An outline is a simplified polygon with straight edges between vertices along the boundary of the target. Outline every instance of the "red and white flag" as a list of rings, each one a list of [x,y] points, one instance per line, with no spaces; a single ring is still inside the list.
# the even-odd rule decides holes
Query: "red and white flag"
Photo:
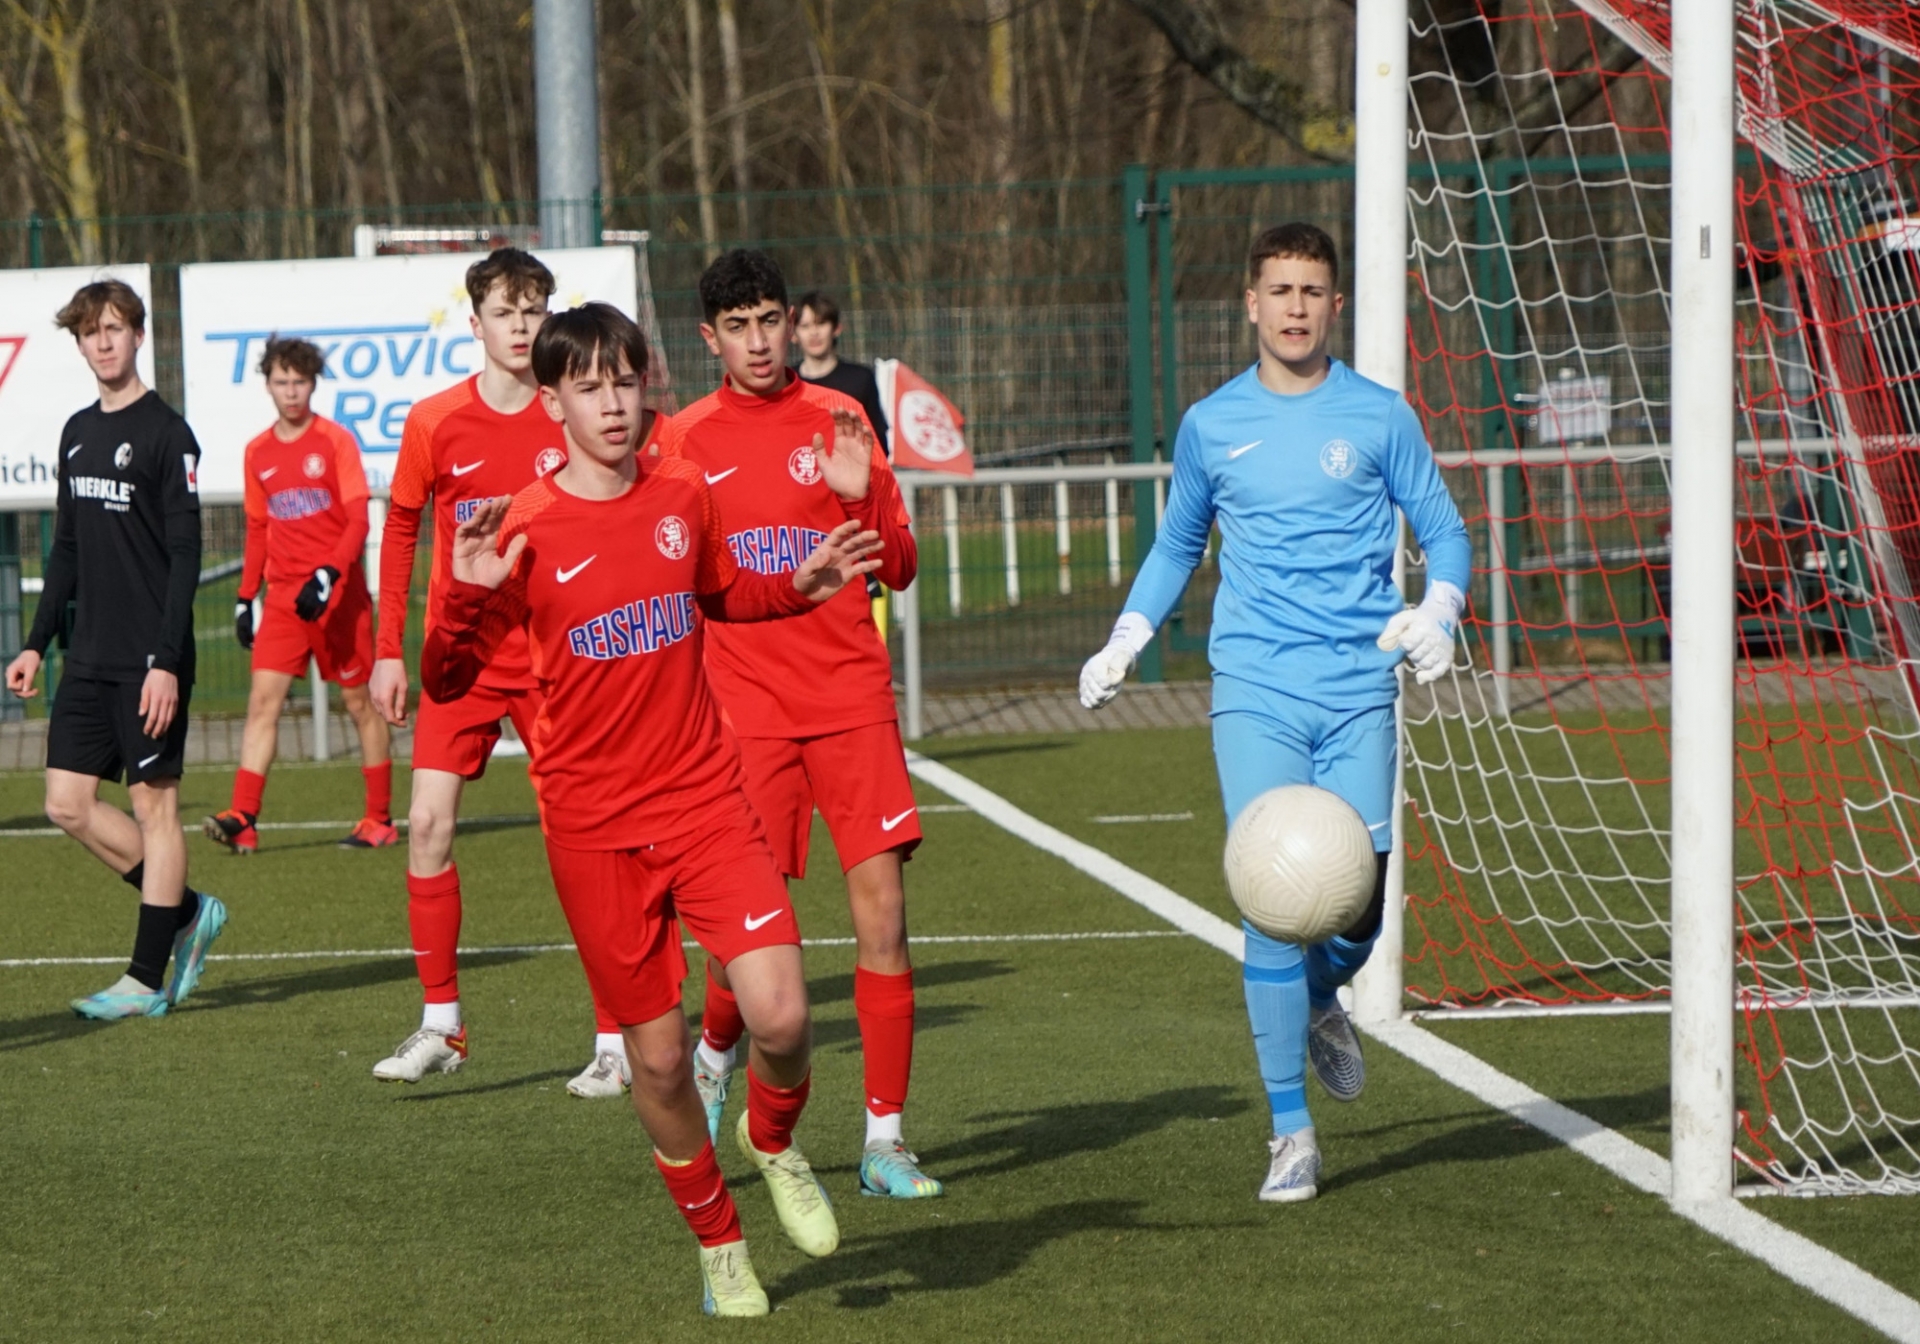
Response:
[[[974,465],[963,430],[965,417],[943,394],[899,360],[879,360],[874,366],[881,399],[890,423],[889,437],[892,465],[897,468],[945,472],[967,476],[974,475]]]

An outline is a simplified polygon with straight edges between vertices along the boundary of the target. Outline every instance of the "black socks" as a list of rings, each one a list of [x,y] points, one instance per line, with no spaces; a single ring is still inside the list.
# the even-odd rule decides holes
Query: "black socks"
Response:
[[[132,958],[126,973],[156,993],[164,984],[166,968],[177,934],[197,917],[200,907],[200,894],[189,887],[185,889],[182,901],[176,909],[141,903]]]

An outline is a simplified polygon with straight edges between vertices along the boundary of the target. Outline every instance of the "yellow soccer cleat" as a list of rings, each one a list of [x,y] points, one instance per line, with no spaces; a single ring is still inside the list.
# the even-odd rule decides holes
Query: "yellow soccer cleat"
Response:
[[[832,1253],[839,1245],[840,1235],[830,1199],[797,1145],[791,1145],[783,1152],[769,1156],[756,1149],[749,1138],[748,1115],[743,1111],[736,1128],[737,1145],[764,1177],[779,1221],[794,1245],[808,1256],[823,1257]]]
[[[769,1300],[752,1266],[744,1239],[712,1247],[701,1247],[699,1253],[704,1286],[703,1311],[708,1315],[722,1317],[763,1317],[770,1313]]]

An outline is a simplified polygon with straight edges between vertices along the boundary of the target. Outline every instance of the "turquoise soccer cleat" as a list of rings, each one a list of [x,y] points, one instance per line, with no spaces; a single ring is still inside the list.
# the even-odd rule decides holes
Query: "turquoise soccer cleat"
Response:
[[[196,987],[203,971],[209,948],[222,932],[228,920],[226,907],[218,898],[202,893],[200,897],[200,908],[193,921],[176,935],[173,952],[173,976],[165,994],[171,1005],[177,1005],[185,1000]]]
[[[151,1017],[164,1016],[169,1009],[169,999],[164,991],[150,989],[130,975],[123,975],[115,984],[92,995],[70,1001],[71,1010],[79,1017],[105,1021],[144,1016]]]
[[[863,1195],[899,1199],[922,1199],[938,1197],[944,1193],[943,1183],[919,1170],[917,1157],[898,1140],[878,1140],[866,1146],[859,1169],[860,1190]]]
[[[703,1062],[700,1050],[695,1048],[693,1064],[695,1085],[705,1112],[711,1142],[718,1144],[718,1133],[730,1087],[732,1068],[712,1072]],[[728,1051],[728,1059],[732,1058],[732,1051]]]

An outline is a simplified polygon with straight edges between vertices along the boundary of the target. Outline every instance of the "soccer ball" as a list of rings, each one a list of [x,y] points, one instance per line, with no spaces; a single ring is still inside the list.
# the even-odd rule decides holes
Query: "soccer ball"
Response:
[[[1247,922],[1263,933],[1285,943],[1318,944],[1351,926],[1365,912],[1376,880],[1377,863],[1370,833],[1355,809],[1333,793],[1307,784],[1273,788],[1254,799],[1233,823],[1225,849],[1225,872],[1230,893]]]

